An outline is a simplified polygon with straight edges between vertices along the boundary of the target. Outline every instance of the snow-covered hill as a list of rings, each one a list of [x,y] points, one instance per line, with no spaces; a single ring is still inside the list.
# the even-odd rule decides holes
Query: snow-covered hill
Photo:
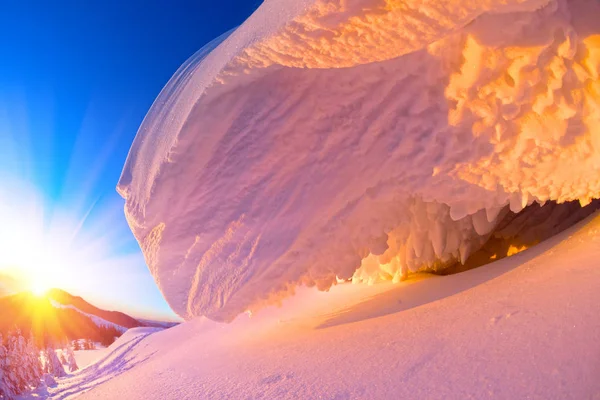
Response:
[[[105,359],[51,389],[52,398],[105,399],[116,398],[139,399],[357,399],[409,398],[414,399],[597,399],[600,395],[600,316],[598,312],[600,272],[600,218],[596,216],[539,245],[513,256],[477,269],[445,277],[423,275],[399,284],[383,283],[371,286],[339,285],[329,293],[305,291],[284,302],[283,307],[266,309],[251,318],[244,316],[229,324],[220,324],[201,318],[149,335],[147,330],[130,330],[114,344]]]
[[[83,314],[94,318],[99,323],[105,324],[126,329],[145,325],[138,320],[122,312],[116,311],[110,311],[99,308],[89,303],[81,297],[72,295],[64,290],[56,289],[51,289],[46,296],[51,300],[53,305],[62,307],[66,307],[74,309]]]
[[[71,340],[80,339],[87,339],[107,345],[113,342],[115,338],[121,335],[129,329],[135,327],[150,327],[169,328],[177,323],[146,320],[138,320],[122,312],[105,310],[95,306],[78,296],[74,296],[65,291],[57,289],[52,289],[44,296],[39,297],[27,292],[0,297],[0,332],[5,334],[15,327],[19,327],[22,332],[33,332],[39,341],[46,336],[52,337],[59,343],[63,341],[65,337]]]
[[[111,327],[122,333],[124,333],[128,328],[106,320],[93,314],[87,313],[82,311],[75,306],[71,304],[62,304],[50,298],[50,302],[54,308],[72,309],[81,314],[91,319],[94,324],[100,327]]]

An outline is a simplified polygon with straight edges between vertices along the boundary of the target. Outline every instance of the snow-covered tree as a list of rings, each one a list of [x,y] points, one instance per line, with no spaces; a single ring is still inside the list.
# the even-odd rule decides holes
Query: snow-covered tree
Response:
[[[39,384],[42,374],[42,367],[40,357],[40,352],[35,342],[35,338],[31,332],[26,345],[26,357],[27,365],[28,381],[35,385]]]
[[[56,377],[62,377],[66,375],[63,366],[60,361],[52,344],[48,344],[44,352],[45,363],[44,368],[44,372],[52,375]]]
[[[81,346],[79,342],[79,340],[75,340],[72,342],[73,350],[78,351],[76,350],[81,350]]]
[[[66,352],[66,363],[67,367],[71,373],[74,372],[79,369],[74,353],[73,349],[71,346],[67,346],[63,353]]]
[[[20,330],[16,329],[9,337],[7,341],[7,347],[8,351],[7,360],[7,364],[8,370],[4,372],[8,377],[8,382],[13,393],[18,394],[25,392],[29,387],[30,383],[28,377],[27,371],[26,348],[26,343],[24,338],[21,334]]]
[[[25,340],[19,329],[17,329],[8,335],[5,346],[0,337],[0,398],[12,398],[36,387],[40,383],[41,371],[41,366],[38,352],[32,336],[29,342]]]
[[[95,349],[95,345],[94,344],[90,339],[86,339],[84,346],[84,349],[87,350],[91,350]]]
[[[8,350],[3,344],[3,339],[0,333],[0,398],[12,399],[14,397],[15,393],[12,391],[8,376]]]

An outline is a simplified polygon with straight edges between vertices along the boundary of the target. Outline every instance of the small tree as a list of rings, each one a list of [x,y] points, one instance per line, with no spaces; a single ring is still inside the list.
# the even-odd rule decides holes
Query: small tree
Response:
[[[32,332],[30,335],[25,347],[25,359],[27,379],[30,384],[36,386],[39,384],[42,374],[42,367],[40,359],[40,352],[36,344],[35,339]]]
[[[49,344],[44,353],[45,359],[46,360],[44,368],[44,372],[52,375],[56,377],[62,377],[66,375],[63,366],[60,361],[56,354],[56,352],[52,344]]]
[[[79,369],[72,347],[68,346],[66,349],[66,363],[70,373],[74,372]]]
[[[75,351],[81,350],[81,346],[80,345],[79,340],[75,339],[77,340],[73,340],[72,345],[72,349]]]
[[[8,349],[4,346],[3,341],[2,335],[0,333],[0,398],[12,399],[14,397],[15,393],[11,390],[11,386],[9,381],[7,371],[8,373]]]
[[[4,360],[2,358],[4,354],[2,351],[6,349],[2,346],[0,346],[0,399],[13,399],[13,394],[10,390],[6,375],[5,374]]]
[[[7,376],[11,391],[16,394],[20,394],[24,392],[29,388],[29,384],[34,382],[29,382],[27,371],[27,362],[26,345],[25,340],[21,334],[20,330],[16,329],[8,338],[8,354],[6,358],[8,369],[4,372]]]
[[[93,350],[95,349],[95,345],[94,344],[90,339],[86,339],[85,345],[85,349],[88,350]]]
[[[27,342],[18,328],[16,329],[8,336],[5,347],[0,337],[0,398],[12,398],[38,386],[40,382],[41,372],[41,365],[38,352],[32,334]]]

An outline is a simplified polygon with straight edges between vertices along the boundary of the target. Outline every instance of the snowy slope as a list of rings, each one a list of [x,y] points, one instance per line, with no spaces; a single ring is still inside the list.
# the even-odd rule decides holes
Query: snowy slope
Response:
[[[51,290],[47,293],[47,297],[58,303],[65,305],[70,305],[85,313],[94,315],[104,320],[108,321],[126,328],[139,327],[143,325],[136,319],[122,312],[116,311],[110,311],[99,308],[91,304],[84,299],[78,296],[74,296],[67,292],[56,288]]]
[[[37,393],[33,393],[29,398],[34,398],[38,397],[60,399],[76,397],[82,394],[100,384],[117,376],[133,366],[130,362],[132,355],[131,351],[134,346],[147,336],[160,330],[159,328],[145,328],[131,328],[108,348],[100,350],[95,354],[99,356],[93,364],[84,367],[75,373],[59,380],[60,385],[51,387],[42,387],[38,389]],[[120,395],[112,398],[122,398]]]
[[[96,349],[94,350],[78,350],[74,351],[75,358],[78,365],[80,369],[84,368],[93,363],[97,361],[106,354],[106,349]]]
[[[79,309],[73,305],[67,304],[68,305],[62,304],[52,299],[48,299],[54,308],[65,308],[72,309],[85,316],[92,320],[94,324],[100,327],[112,327],[116,329],[120,332],[123,333],[129,329],[119,325],[115,323],[111,322],[92,314],[84,312]]]
[[[147,330],[131,329],[111,347],[112,351],[103,361],[66,380],[53,390],[54,398],[69,398],[87,390],[79,399],[238,399],[313,399],[396,398],[419,399],[600,399],[600,315],[597,308],[600,303],[600,218],[596,215],[540,245],[509,258],[464,273],[443,277],[420,277],[396,284],[340,285],[325,293],[307,290],[285,301],[282,308],[267,308],[251,318],[242,317],[229,324],[220,324],[201,318],[147,336]]]
[[[241,313],[275,303],[305,285],[327,290],[340,279],[358,281],[401,280],[411,273],[445,268],[465,261],[485,243],[508,208],[516,213],[531,203],[578,201],[584,204],[600,196],[600,28],[598,24],[600,5],[595,0],[267,0],[242,26],[205,47],[176,73],[149,111],[132,146],[117,189],[126,200],[125,212],[151,272],[170,305],[182,317],[206,316],[215,320],[230,321]]]

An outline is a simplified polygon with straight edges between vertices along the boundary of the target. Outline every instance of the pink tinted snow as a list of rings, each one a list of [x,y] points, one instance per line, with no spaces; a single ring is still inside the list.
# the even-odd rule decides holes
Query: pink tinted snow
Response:
[[[282,308],[269,308],[251,318],[243,317],[225,325],[200,318],[148,336],[130,330],[114,345],[115,351],[96,372],[61,382],[57,397],[62,393],[80,394],[77,390],[91,382],[93,389],[76,398],[179,399],[265,398],[273,399],[322,398],[348,399],[365,398],[463,399],[467,398],[536,399],[596,399],[600,394],[600,314],[596,311],[599,301],[600,218],[595,216],[543,243],[516,255],[474,270],[446,277],[422,277],[397,284],[382,283],[371,286],[341,285],[326,293],[307,290],[285,301]]]
[[[126,198],[125,212],[154,278],[171,307],[185,319],[203,315],[215,320],[230,321],[244,311],[254,311],[294,293],[299,285],[327,289],[340,279],[371,282],[387,279],[398,281],[409,273],[467,259],[484,242],[503,206],[517,212],[532,202],[579,200],[583,204],[600,195],[600,179],[593,173],[600,165],[599,99],[600,43],[596,21],[600,6],[594,1],[485,0],[453,1],[428,0],[276,1],[267,1],[240,28],[206,46],[176,73],[151,108],[132,146],[117,190]]]

